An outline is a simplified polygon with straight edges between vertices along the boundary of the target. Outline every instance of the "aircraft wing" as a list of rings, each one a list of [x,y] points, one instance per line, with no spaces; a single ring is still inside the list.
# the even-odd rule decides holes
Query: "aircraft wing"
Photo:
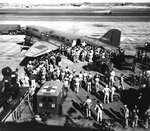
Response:
[[[47,41],[49,42],[45,41],[38,41],[32,45],[29,49],[25,54],[25,56],[30,57],[37,57],[41,55],[45,54],[51,51],[58,49],[59,47],[62,43],[57,43],[59,42],[54,40],[52,41]]]

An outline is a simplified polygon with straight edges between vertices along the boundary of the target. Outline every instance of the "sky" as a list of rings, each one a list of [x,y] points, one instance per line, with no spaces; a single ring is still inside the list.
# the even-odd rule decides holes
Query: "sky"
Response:
[[[106,2],[104,3],[109,2],[107,3],[112,2],[135,2],[133,3],[138,2],[150,2],[150,0],[104,0],[106,1],[102,0],[0,0],[0,3],[4,3],[17,4],[53,4],[57,3],[55,4],[60,3],[76,3],[91,2],[101,3]]]

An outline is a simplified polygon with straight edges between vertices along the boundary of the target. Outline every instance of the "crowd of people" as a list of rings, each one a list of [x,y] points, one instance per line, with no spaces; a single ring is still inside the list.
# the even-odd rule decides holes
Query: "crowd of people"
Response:
[[[114,96],[116,91],[121,89],[124,90],[126,89],[124,85],[124,73],[119,76],[118,75],[119,81],[119,85],[116,87],[115,83],[116,79],[116,74],[114,70],[112,69],[109,76],[109,81],[103,85],[101,83],[101,77],[100,73],[93,74],[90,72],[83,71],[79,71],[74,67],[73,66],[71,70],[67,65],[64,70],[62,67],[62,60],[61,55],[64,55],[74,62],[79,62],[79,60],[84,62],[86,59],[89,63],[93,61],[95,57],[108,58],[113,57],[118,54],[114,50],[110,51],[109,50],[105,50],[102,48],[94,48],[90,46],[73,46],[75,47],[67,46],[63,46],[58,50],[60,51],[51,52],[28,62],[24,69],[25,73],[23,73],[20,79],[20,83],[21,85],[26,84],[30,86],[31,88],[31,94],[34,94],[34,92],[38,85],[41,87],[45,82],[51,80],[58,81],[62,81],[67,92],[71,89],[76,93],[79,93],[80,89],[83,88],[88,92],[92,93],[94,92],[99,95],[99,92],[102,92],[104,95],[103,100],[97,100],[97,103],[94,109],[96,111],[97,117],[97,122],[101,122],[103,118],[102,117],[103,107],[102,101],[105,105],[105,103],[109,104],[111,102],[109,101],[114,102]],[[92,100],[87,95],[84,105],[86,109],[86,117],[91,117],[91,110]],[[135,107],[132,112],[133,112],[134,116],[132,127],[136,127],[138,123],[138,110],[136,104]],[[125,127],[128,127],[129,110],[126,104],[124,108]],[[143,78],[145,76],[144,73],[139,73],[139,85],[141,85],[145,84],[145,82]],[[148,116],[145,122],[145,127],[148,128],[148,126],[147,122],[149,117]],[[149,115],[150,113],[150,109],[148,109],[145,114]]]
[[[67,57],[75,63],[79,61],[79,60],[83,62],[86,61],[91,62],[97,57],[106,58],[110,57],[111,53],[111,51],[110,50],[106,50],[102,48],[97,48],[90,46],[86,45],[88,46],[68,46],[64,45],[60,47],[60,53],[67,56]]]

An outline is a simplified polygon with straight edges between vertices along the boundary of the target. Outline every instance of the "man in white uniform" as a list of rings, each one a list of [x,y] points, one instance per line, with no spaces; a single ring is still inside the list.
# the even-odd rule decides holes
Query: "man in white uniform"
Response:
[[[107,83],[105,87],[102,91],[104,94],[104,102],[105,104],[107,100],[107,104],[109,104],[109,94],[111,91],[108,87]]]
[[[86,102],[85,100],[84,104],[86,108],[86,114],[87,118],[91,118],[91,109],[92,101],[89,97],[88,95],[86,98]]]
[[[102,113],[103,107],[99,100],[97,100],[97,103],[94,109],[96,110],[97,116],[97,122],[102,122]]]

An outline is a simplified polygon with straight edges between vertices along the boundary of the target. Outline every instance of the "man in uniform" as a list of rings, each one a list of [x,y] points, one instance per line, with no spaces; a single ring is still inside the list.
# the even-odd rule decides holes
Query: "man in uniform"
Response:
[[[133,118],[132,127],[137,127],[138,123],[138,115],[139,111],[136,105],[135,106],[133,110]]]
[[[92,79],[93,77],[90,71],[88,75],[88,80],[92,82]]]
[[[127,105],[124,105],[124,109],[125,121],[125,128],[128,128],[129,124],[128,125],[129,117],[129,108],[128,110]]]
[[[124,76],[125,75],[121,74],[120,79],[120,85],[123,90],[125,89],[124,86]]]
[[[115,72],[112,68],[112,71],[110,73],[110,87],[114,86],[115,80]]]
[[[88,80],[87,83],[87,91],[90,92],[91,92],[91,88],[92,84],[90,80]]]
[[[80,71],[79,76],[78,74],[79,78],[80,82],[79,81],[80,87],[82,87],[83,77],[82,71]]]
[[[67,66],[64,71],[65,73],[65,75],[70,73],[70,71],[68,67],[69,66]]]
[[[104,102],[105,104],[107,100],[107,104],[109,104],[109,94],[111,91],[108,87],[108,85],[106,84],[104,89],[102,91],[104,94]]]
[[[100,86],[99,82],[96,82],[95,85],[96,93],[98,93]]]
[[[77,75],[75,79],[75,92],[78,93],[79,92],[80,82],[79,76]]]
[[[116,89],[113,85],[111,88],[111,102],[115,101],[113,99],[115,92]]]
[[[146,116],[145,121],[145,128],[148,129],[148,127],[150,116],[150,104],[149,107],[145,112],[145,118]]]
[[[97,122],[102,122],[102,113],[103,107],[99,100],[97,100],[97,104],[96,104],[95,108],[97,115]]]
[[[91,118],[91,109],[92,101],[89,97],[88,95],[86,98],[86,102],[85,100],[84,105],[86,109],[86,116],[87,118]]]

